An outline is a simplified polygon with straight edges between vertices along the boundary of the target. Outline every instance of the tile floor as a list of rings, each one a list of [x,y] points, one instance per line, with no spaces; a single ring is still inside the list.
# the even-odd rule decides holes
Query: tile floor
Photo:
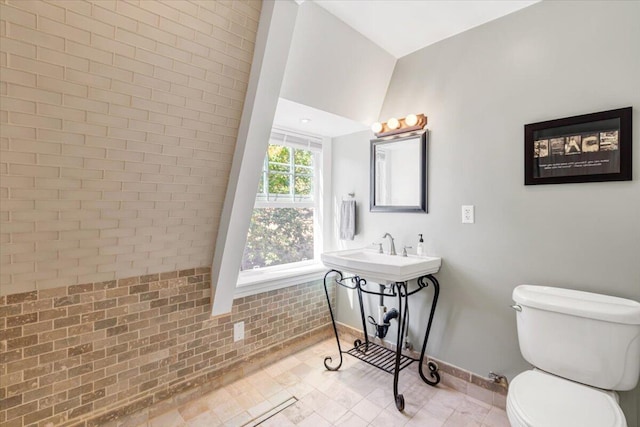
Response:
[[[392,388],[393,376],[347,355],[343,355],[343,365],[339,371],[327,371],[323,365],[324,356],[337,354],[335,340],[327,340],[288,357],[227,386],[154,418],[137,427],[207,427],[256,425],[251,421],[293,396],[299,401],[259,424],[263,427],[285,427],[289,426],[308,427],[340,426],[357,427],[423,427],[448,426],[508,427],[509,423],[504,410],[492,406],[442,385],[432,387],[422,382],[418,375],[416,362],[400,373],[399,388],[405,399],[405,410],[401,413],[395,407]]]

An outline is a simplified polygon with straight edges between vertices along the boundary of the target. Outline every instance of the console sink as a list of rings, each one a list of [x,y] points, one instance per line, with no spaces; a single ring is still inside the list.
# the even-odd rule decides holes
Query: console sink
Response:
[[[350,272],[368,280],[379,283],[394,282],[403,282],[426,275],[438,272],[441,265],[441,258],[424,256],[409,255],[405,257],[398,255],[393,256],[386,254],[381,254],[374,250],[361,248],[322,253],[321,259],[325,266],[336,270]]]

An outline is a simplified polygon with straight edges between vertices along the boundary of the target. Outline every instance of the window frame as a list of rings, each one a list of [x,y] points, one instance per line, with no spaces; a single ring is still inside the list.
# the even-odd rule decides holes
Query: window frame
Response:
[[[274,126],[269,141],[269,145],[284,145],[294,148],[300,148],[312,151],[313,155],[313,202],[289,200],[261,200],[258,191],[260,183],[256,183],[255,203],[252,211],[257,208],[264,208],[309,207],[313,208],[314,246],[314,259],[241,271],[239,273],[234,299],[241,297],[303,283],[321,278],[326,270],[320,259],[327,230],[323,226],[323,219],[328,217],[325,210],[329,205],[329,200],[324,189],[330,189],[330,139],[328,138]],[[262,176],[265,180],[265,168],[268,172],[268,159],[266,153],[262,165]],[[314,144],[306,147],[300,144],[300,139],[305,139]],[[290,184],[293,193],[295,175],[292,170]],[[287,141],[288,137],[293,137],[294,141]],[[264,181],[268,187],[268,179]]]
[[[300,147],[287,144],[286,140],[278,145],[290,148],[289,159],[289,163],[274,162],[270,162],[266,154],[263,162],[262,179],[263,193],[257,193],[254,208],[258,208],[275,207],[275,208],[292,206],[310,208],[316,208],[318,198],[317,183],[320,170],[321,154],[321,150]],[[289,175],[289,194],[269,193],[269,175]],[[311,176],[313,179],[312,188],[313,190],[310,196],[296,196],[295,192],[296,176]],[[299,165],[295,165],[295,149],[299,150],[301,149],[312,152],[313,157],[313,166]],[[271,171],[269,166],[273,164],[282,165],[290,168],[290,172]],[[295,172],[298,167],[312,170],[310,174],[300,174]],[[284,200],[278,201],[279,195]],[[277,145],[270,142],[268,146]],[[296,197],[300,197],[300,200],[296,201]],[[274,201],[269,198],[274,196]]]

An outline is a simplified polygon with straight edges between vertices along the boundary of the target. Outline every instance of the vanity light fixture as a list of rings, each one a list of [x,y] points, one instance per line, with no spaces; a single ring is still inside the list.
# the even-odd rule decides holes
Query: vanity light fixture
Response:
[[[409,114],[405,119],[405,122],[407,126],[411,127],[416,126],[418,122],[418,119],[417,115],[413,114]]]
[[[391,118],[385,123],[381,123],[377,122],[372,124],[371,129],[377,137],[381,137],[423,129],[427,123],[427,117],[423,114],[411,114],[406,117],[401,119]]]
[[[400,128],[400,122],[395,118],[389,118],[387,122],[387,126],[392,130],[394,130]]]

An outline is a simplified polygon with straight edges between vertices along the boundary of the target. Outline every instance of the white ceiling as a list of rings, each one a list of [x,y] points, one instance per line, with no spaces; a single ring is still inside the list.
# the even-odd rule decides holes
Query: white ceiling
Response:
[[[452,0],[307,0],[316,3],[395,57],[399,58],[438,41],[447,38],[535,3],[541,0],[468,0],[464,1]],[[293,130],[328,137],[336,137],[368,129],[369,125],[362,124],[346,118],[285,99],[279,98],[273,125]],[[300,122],[302,118],[311,119],[305,123]],[[296,0],[300,5],[306,0]]]
[[[319,5],[373,42],[397,58],[402,57],[419,49],[535,3],[540,0],[468,0],[464,1],[452,0],[312,0]]]
[[[281,127],[286,129],[295,130],[319,136],[334,137],[345,135],[368,129],[368,126],[346,118],[301,104],[283,98],[279,98],[273,123],[275,127]],[[305,123],[301,122],[301,118],[310,120]]]

